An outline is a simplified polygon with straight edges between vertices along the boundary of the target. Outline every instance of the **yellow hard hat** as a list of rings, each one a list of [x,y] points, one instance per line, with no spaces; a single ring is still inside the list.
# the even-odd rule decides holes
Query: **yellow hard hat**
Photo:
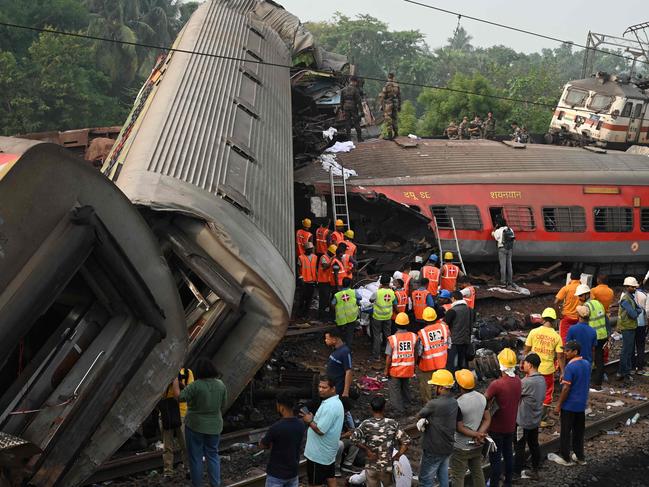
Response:
[[[337,219],[335,222],[335,226],[338,227],[344,226],[344,222],[340,219]]]
[[[453,253],[449,251],[444,253],[444,260],[448,261],[452,261],[454,257]]]
[[[306,228],[311,228],[312,223],[310,219],[306,218],[302,220],[302,225]]]
[[[453,386],[455,381],[451,372],[445,369],[440,369],[435,371],[434,371],[431,378],[428,382],[429,385],[434,385],[449,388]]]
[[[344,233],[345,237],[353,239],[355,234],[353,230],[349,229]]]
[[[557,315],[555,309],[551,307],[546,307],[542,313],[542,318],[549,318],[553,320],[557,320]]]
[[[460,387],[466,390],[470,390],[474,389],[475,385],[475,378],[474,373],[467,369],[462,369],[455,372],[455,378],[457,382]]]
[[[436,311],[432,308],[430,307],[426,307],[423,311],[422,317],[424,321],[431,322],[435,321],[437,319],[437,315]]]
[[[328,248],[328,251],[335,254],[337,249],[337,246],[335,244],[331,244]]]
[[[399,312],[401,313],[398,313],[395,319],[395,324],[399,326],[405,326],[409,325],[409,318],[407,314],[403,312]]]
[[[512,349],[508,348],[504,348],[497,356],[499,364],[504,367],[511,368],[515,367],[517,363],[517,359],[516,354]]]

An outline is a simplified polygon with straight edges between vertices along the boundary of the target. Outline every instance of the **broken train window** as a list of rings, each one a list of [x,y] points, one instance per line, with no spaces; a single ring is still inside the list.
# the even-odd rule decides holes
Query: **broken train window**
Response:
[[[459,230],[482,230],[482,223],[478,207],[475,205],[436,205],[430,207],[432,215],[436,218],[438,228],[443,229],[453,229],[452,221],[455,225],[455,228]]]
[[[586,226],[585,211],[583,207],[577,206],[567,206],[563,207],[544,207],[542,210],[545,230],[549,232],[585,232]]]

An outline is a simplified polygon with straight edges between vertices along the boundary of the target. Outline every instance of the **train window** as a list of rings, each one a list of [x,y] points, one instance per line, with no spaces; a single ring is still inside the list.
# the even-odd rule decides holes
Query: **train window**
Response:
[[[542,210],[545,230],[549,232],[585,232],[586,228],[586,220],[584,208],[579,206],[574,206],[570,207],[544,207]]]
[[[592,98],[589,104],[589,107],[591,110],[599,112],[608,110],[612,104],[615,98],[611,96],[608,96],[599,94],[595,94]]]
[[[633,106],[633,103],[631,102],[627,102],[624,107],[621,114],[621,117],[630,117]]]
[[[432,213],[435,218],[440,229],[452,229],[451,219],[452,219],[456,229],[469,230],[482,230],[482,223],[478,207],[474,205],[453,205],[437,206],[430,207]]]
[[[567,91],[564,101],[567,105],[573,106],[584,106],[586,100],[588,96],[588,92],[581,90],[570,88]]]
[[[630,232],[633,228],[633,212],[631,207],[596,207],[594,210],[594,221],[595,231],[600,232]]]
[[[643,104],[641,103],[639,103],[635,105],[634,116],[635,119],[637,119],[641,117]]]
[[[527,206],[511,205],[505,205],[501,207],[491,207],[490,211],[492,222],[495,226],[500,217],[504,217],[507,224],[509,226],[515,231],[533,231],[535,228],[535,222],[532,208]]]
[[[649,208],[645,207],[646,208],[641,208],[641,231],[645,232],[649,232]]]

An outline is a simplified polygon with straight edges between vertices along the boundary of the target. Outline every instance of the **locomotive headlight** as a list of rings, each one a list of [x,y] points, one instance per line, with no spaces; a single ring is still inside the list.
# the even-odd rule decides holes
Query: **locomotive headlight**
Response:
[[[611,111],[611,116],[614,120],[615,119],[619,116],[620,112],[618,109]]]

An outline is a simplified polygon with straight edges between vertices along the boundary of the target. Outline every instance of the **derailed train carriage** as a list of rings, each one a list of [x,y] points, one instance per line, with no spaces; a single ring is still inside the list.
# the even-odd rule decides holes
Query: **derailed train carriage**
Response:
[[[0,468],[6,468],[33,486],[75,486],[81,484],[126,441],[152,409],[181,365],[190,365],[197,356],[212,356],[221,371],[233,401],[268,357],[286,330],[294,289],[293,194],[293,161],[291,127],[291,86],[288,67],[297,55],[323,59],[296,18],[273,3],[249,0],[207,1],[196,11],[174,44],[180,50],[161,59],[138,95],[134,108],[102,170],[107,178],[71,158],[63,149],[47,144],[21,146],[15,139],[0,141],[0,239],[0,333],[1,361],[0,430],[3,435]],[[27,460],[27,465],[4,463],[9,458]]]

